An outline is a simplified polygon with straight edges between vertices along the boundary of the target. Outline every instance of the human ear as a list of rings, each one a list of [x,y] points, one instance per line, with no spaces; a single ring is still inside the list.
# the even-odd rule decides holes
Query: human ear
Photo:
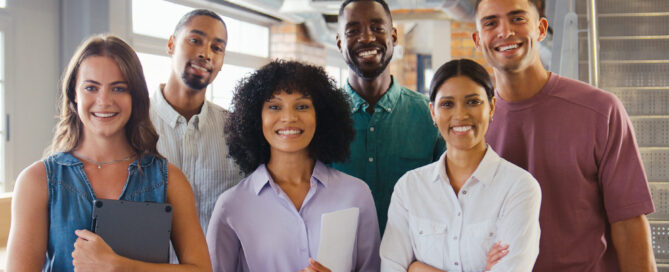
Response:
[[[547,33],[548,25],[547,19],[543,17],[542,16],[539,20],[539,35],[538,40],[539,42],[543,41],[546,37]]]
[[[172,56],[174,53],[174,49],[175,45],[174,44],[175,40],[175,36],[173,35],[171,35],[168,40],[167,49],[167,51],[168,55]]]
[[[492,121],[494,115],[496,104],[496,100],[497,100],[495,96],[494,95],[490,101],[490,120]]]
[[[433,102],[429,102],[429,108],[432,119],[433,120],[433,124],[435,124],[435,127],[437,122],[434,110],[434,106]]]
[[[480,49],[480,41],[479,32],[477,31],[473,33],[472,34],[472,38],[474,42],[475,47],[478,49]]]

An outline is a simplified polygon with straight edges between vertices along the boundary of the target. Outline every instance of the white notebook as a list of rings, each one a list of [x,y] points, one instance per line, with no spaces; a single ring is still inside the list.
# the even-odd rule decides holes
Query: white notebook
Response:
[[[353,251],[358,227],[359,208],[349,208],[329,213],[322,214],[321,221],[321,230],[318,254],[316,261],[328,268],[333,272],[347,272],[351,271]]]

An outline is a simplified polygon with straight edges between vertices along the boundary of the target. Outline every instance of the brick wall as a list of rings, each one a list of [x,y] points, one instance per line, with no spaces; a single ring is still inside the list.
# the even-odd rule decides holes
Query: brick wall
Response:
[[[310,39],[303,24],[299,24],[283,23],[281,24],[275,25],[270,28],[271,36],[270,58],[275,59],[284,59],[295,60],[321,66],[326,66],[326,48]]]
[[[471,35],[476,31],[476,27],[475,23],[467,23],[452,21],[451,24],[451,55],[452,59],[469,58],[484,66],[492,76],[492,69],[485,60],[481,52],[476,49]]]
[[[397,47],[403,48],[402,56],[395,54],[389,66],[390,68],[390,72],[400,85],[401,85],[412,90],[416,90],[417,84],[417,55],[406,51],[406,41],[404,33],[404,27],[401,23],[394,26],[397,28],[398,38]]]

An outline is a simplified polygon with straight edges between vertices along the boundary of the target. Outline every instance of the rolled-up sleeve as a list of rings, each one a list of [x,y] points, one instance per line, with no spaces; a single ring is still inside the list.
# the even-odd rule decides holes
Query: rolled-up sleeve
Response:
[[[523,176],[519,177],[519,181],[514,183],[511,193],[503,205],[499,222],[498,223],[498,239],[503,244],[509,244],[509,253],[500,260],[491,270],[492,272],[511,271],[518,271],[520,272],[531,271],[533,267],[539,252],[539,242],[540,236],[539,215],[541,200],[541,191],[538,183],[529,173],[525,173]]]

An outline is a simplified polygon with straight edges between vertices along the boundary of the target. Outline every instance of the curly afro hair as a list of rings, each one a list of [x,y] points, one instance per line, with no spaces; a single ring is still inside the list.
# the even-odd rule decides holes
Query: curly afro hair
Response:
[[[316,130],[308,149],[311,157],[324,163],[339,162],[346,160],[350,155],[349,146],[354,137],[353,122],[351,118],[350,107],[348,95],[336,87],[335,82],[327,76],[323,68],[294,61],[276,60],[271,62],[239,82],[234,92],[232,103],[233,110],[225,124],[226,138],[230,156],[237,162],[243,172],[250,173],[256,169],[260,164],[267,163],[270,157],[270,147],[262,132],[262,105],[275,94],[279,92],[291,93],[295,91],[311,97],[316,114]]]

